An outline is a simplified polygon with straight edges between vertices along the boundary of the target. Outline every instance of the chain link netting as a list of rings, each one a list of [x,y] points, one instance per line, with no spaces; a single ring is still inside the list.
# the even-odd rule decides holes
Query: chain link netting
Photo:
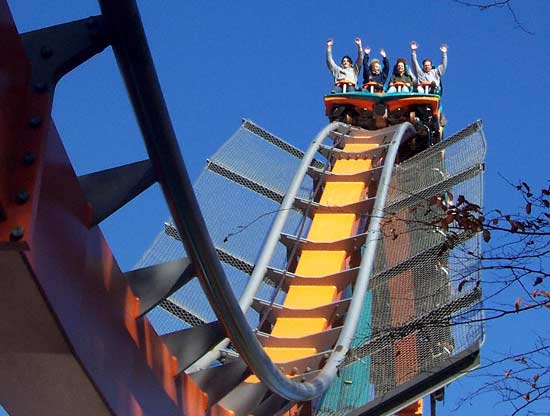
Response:
[[[340,370],[340,376],[318,405],[317,414],[329,416],[343,415],[391,392],[401,385],[444,364],[447,360],[474,345],[482,343],[483,326],[480,320],[481,298],[479,262],[480,244],[479,236],[470,230],[464,230],[452,223],[447,231],[437,225],[442,213],[441,207],[431,204],[432,197],[439,197],[450,205],[460,194],[473,204],[482,205],[483,184],[482,180],[485,143],[480,123],[476,123],[451,138],[411,158],[395,168],[383,221],[382,236],[377,249],[374,273],[369,286],[369,307],[363,310],[362,327],[356,334],[349,352]]]
[[[193,186],[211,238],[234,293],[237,298],[242,294],[268,231],[277,213],[283,197],[303,156],[303,152],[246,119],[241,126],[207,162],[206,166]],[[165,332],[175,317],[187,325],[194,326],[217,319],[197,279],[193,279],[157,307],[149,316],[156,328]],[[185,257],[186,254],[175,226],[169,219],[150,247],[135,267],[139,268],[154,265]],[[266,280],[256,297],[281,303],[285,293],[276,291],[271,281]],[[290,214],[283,232],[295,235],[302,221],[306,221],[306,230],[310,220],[294,209]],[[287,252],[283,246],[278,246],[271,263],[272,267],[281,268],[285,266]],[[313,184],[311,178],[307,177],[302,185],[299,195],[304,198],[310,198]],[[257,325],[259,318],[255,311],[249,311],[247,316],[252,327]]]

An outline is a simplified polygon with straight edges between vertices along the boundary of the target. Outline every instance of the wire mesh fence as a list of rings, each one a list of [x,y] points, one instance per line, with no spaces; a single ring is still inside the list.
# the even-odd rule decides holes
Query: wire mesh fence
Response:
[[[236,297],[240,297],[243,291],[271,224],[277,213],[283,197],[303,156],[303,152],[248,120],[244,120],[241,126],[207,162],[206,166],[193,186],[209,232],[223,267]],[[215,316],[196,278],[192,281],[173,294],[149,315],[153,325],[165,331],[167,322],[172,322],[174,315],[192,326],[215,320]],[[177,259],[186,255],[176,228],[169,219],[151,246],[135,266],[139,268]],[[283,231],[289,234],[296,234],[303,221],[306,229],[311,220],[293,209]],[[266,280],[256,297],[281,303],[285,293],[276,291],[271,281]],[[276,268],[284,268],[287,258],[286,250],[281,244],[277,249],[270,265]],[[302,185],[299,194],[301,198],[310,198],[313,185],[311,178],[307,177]],[[246,314],[252,327],[257,325],[259,318],[253,310]],[[323,166],[321,162],[315,161],[316,166]]]
[[[390,393],[400,386],[440,366],[452,357],[483,341],[483,325],[479,317],[481,313],[481,298],[479,262],[480,244],[479,236],[474,232],[457,227],[444,230],[437,226],[441,211],[429,203],[433,196],[450,199],[463,195],[470,203],[482,205],[483,183],[482,179],[485,142],[479,121],[452,137],[404,162],[395,168],[385,212],[382,240],[378,246],[374,273],[369,286],[370,305],[362,318],[364,329],[356,333],[352,347],[341,367],[340,376],[317,406],[317,414],[331,416],[346,414]]]

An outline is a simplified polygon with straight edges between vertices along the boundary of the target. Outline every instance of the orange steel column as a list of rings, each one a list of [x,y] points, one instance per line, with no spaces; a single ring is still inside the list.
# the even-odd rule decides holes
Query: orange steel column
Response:
[[[0,382],[0,403],[11,415],[100,415],[135,416],[155,414],[181,416],[205,415],[206,397],[186,374],[176,376],[177,362],[146,319],[138,317],[139,300],[132,292],[99,228],[89,226],[90,208],[52,120],[49,93],[31,88],[31,67],[5,0],[0,0],[0,73],[3,81],[0,90],[0,271]]]

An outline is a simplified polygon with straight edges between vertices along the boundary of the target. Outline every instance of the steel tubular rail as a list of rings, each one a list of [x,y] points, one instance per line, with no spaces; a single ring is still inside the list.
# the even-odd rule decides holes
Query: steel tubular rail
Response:
[[[319,132],[304,155],[279,208],[277,214],[266,239],[262,250],[258,259],[255,263],[253,271],[241,296],[239,302],[242,311],[246,314],[252,303],[253,299],[256,295],[263,280],[278,243],[285,224],[304,179],[318,150],[325,139],[331,131],[341,130],[345,131],[349,130],[349,126],[343,123],[337,122],[332,122]],[[221,350],[227,347],[230,341],[228,339],[224,339],[185,371],[191,373],[207,367],[221,357]]]
[[[337,366],[344,358],[355,329],[368,283],[369,273],[359,273],[354,296],[348,314],[351,329],[344,329],[338,341],[338,346],[319,375],[310,382],[298,383],[288,379],[271,361],[252,332],[226,278],[211,241],[194,193],[168,113],[156,73],[135,0],[98,0],[110,31],[112,46],[142,132],[148,153],[176,226],[211,305],[243,358],[251,369],[271,391],[290,400],[303,401],[311,399],[323,393],[335,377]],[[400,140],[410,125],[400,127],[400,135],[395,135],[387,156],[381,179],[386,191]],[[382,214],[384,201],[376,199],[374,220]],[[364,255],[363,262],[369,263],[372,272],[372,259]],[[367,239],[367,244],[376,245],[376,239]],[[351,325],[352,313],[356,315],[354,325]]]

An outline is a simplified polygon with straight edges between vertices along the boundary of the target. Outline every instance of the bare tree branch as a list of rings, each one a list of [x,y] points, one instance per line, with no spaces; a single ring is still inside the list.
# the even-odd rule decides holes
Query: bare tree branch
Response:
[[[500,8],[505,7],[509,12],[513,20],[518,28],[524,32],[530,35],[534,35],[534,33],[526,28],[519,20],[511,3],[511,0],[506,0],[496,1],[485,3],[474,2],[459,0],[451,0],[452,2],[463,5],[469,7],[477,8],[482,11],[484,11],[493,8]]]

